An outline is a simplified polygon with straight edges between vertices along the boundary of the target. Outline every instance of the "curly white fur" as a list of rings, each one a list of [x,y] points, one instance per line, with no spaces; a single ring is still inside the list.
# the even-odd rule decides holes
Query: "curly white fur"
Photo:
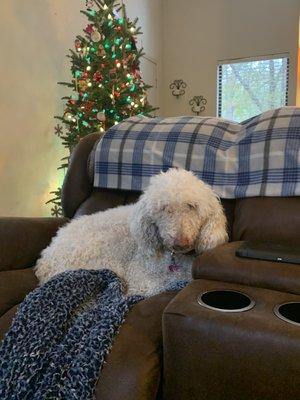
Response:
[[[179,169],[170,169],[169,171],[153,177],[147,189],[136,204],[116,208],[75,219],[60,229],[48,247],[43,252],[34,269],[38,278],[42,284],[55,275],[64,271],[82,268],[87,269],[111,269],[126,282],[129,294],[153,295],[161,291],[169,285],[178,280],[190,280],[192,263],[195,257],[186,253],[195,250],[198,254],[227,241],[226,220],[220,201],[213,190],[190,172]],[[169,269],[172,251],[174,251],[176,263],[180,267],[176,272]]]

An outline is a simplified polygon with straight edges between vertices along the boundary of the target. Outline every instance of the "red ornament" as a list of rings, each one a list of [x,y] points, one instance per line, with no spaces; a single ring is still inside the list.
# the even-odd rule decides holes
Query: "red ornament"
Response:
[[[106,65],[102,63],[101,65],[100,65],[103,70],[106,66]]]
[[[91,111],[93,107],[93,104],[95,104],[91,101],[85,101],[87,102],[83,102],[82,105],[83,109],[85,113],[85,114],[89,114]]]
[[[122,31],[122,27],[121,26],[117,26],[116,29],[116,31],[121,32]]]
[[[83,75],[80,77],[84,79],[88,78],[88,74],[89,73],[85,72],[81,74]]]
[[[85,28],[85,32],[89,34],[91,34],[94,30],[94,26],[91,24],[87,25],[87,27]]]
[[[76,101],[72,99],[69,99],[68,103],[69,101],[69,104],[74,105],[76,104]]]
[[[93,76],[93,80],[98,82],[102,80],[103,78],[102,73],[101,75],[100,71],[96,71]]]

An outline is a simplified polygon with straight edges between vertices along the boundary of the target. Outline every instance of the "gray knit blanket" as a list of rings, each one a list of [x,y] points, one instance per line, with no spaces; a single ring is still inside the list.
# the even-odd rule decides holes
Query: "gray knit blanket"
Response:
[[[28,295],[21,305],[10,329],[0,347],[0,400],[22,400],[65,399],[87,400],[93,398],[95,385],[98,378],[105,358],[111,347],[115,336],[126,315],[132,306],[143,298],[139,296],[126,297],[120,279],[112,272],[108,270],[93,271],[79,270],[60,274]]]

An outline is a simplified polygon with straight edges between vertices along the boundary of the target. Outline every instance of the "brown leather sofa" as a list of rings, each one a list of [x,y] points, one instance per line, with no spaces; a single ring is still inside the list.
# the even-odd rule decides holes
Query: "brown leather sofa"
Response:
[[[96,398],[101,400],[188,399],[224,400],[245,399],[259,400],[300,398],[300,327],[277,319],[270,311],[276,302],[300,300],[300,269],[298,265],[241,259],[235,256],[235,251],[244,240],[255,239],[289,243],[300,248],[300,198],[251,198],[236,200],[224,200],[223,204],[227,215],[230,242],[198,257],[193,267],[194,281],[180,293],[172,292],[157,295],[134,306],[122,327],[107,360],[97,387]],[[0,218],[0,340],[8,329],[19,303],[38,285],[32,268],[41,250],[49,244],[57,229],[71,218],[136,201],[140,193],[94,189],[90,177],[90,158],[99,134],[93,134],[83,139],[73,153],[63,188],[62,199],[65,218]],[[197,302],[198,294],[213,289],[235,289],[255,298],[256,304],[252,311],[237,313],[219,313],[201,307]],[[257,336],[256,341],[251,333]]]

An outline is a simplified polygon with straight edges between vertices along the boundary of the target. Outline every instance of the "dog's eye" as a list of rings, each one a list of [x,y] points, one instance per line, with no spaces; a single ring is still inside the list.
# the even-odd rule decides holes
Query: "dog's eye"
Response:
[[[196,205],[188,203],[187,205],[190,210],[195,210],[197,208]]]

